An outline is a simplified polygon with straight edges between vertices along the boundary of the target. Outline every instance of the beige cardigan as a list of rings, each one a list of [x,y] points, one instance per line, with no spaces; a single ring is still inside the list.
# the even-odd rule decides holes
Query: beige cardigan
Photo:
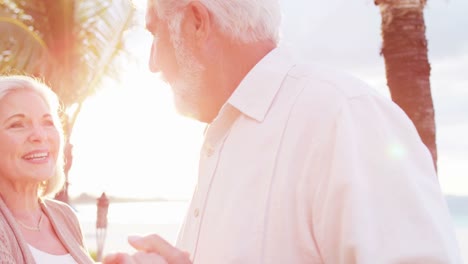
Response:
[[[47,199],[41,199],[41,205],[42,209],[49,219],[58,237],[75,261],[80,264],[94,263],[90,257],[84,245],[84,241],[79,222],[75,214],[67,204],[58,201]],[[21,232],[12,214],[0,196],[0,264],[36,264],[26,241]]]

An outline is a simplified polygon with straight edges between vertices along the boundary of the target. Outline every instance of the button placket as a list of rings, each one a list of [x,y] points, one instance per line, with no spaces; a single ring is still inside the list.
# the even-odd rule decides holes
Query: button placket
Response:
[[[199,200],[198,206],[193,206],[192,217],[194,223],[197,223],[197,240],[195,246],[194,259],[196,258],[197,252],[197,245],[199,241],[203,226],[203,218],[206,210],[207,202],[211,187],[211,183],[216,174],[216,172],[219,160],[219,155],[222,151],[224,141],[228,135],[231,126],[236,117],[235,113],[228,111],[229,115],[224,117],[221,122],[217,122],[207,128],[205,135],[205,142],[202,149],[200,160],[200,167],[198,184],[199,190]]]

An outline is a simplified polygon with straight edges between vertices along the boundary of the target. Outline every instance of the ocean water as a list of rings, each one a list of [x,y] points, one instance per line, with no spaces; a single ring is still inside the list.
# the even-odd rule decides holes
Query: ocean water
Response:
[[[116,251],[135,252],[127,243],[127,236],[137,234],[142,235],[152,233],[157,233],[170,242],[174,244],[176,240],[178,229],[184,217],[188,206],[188,202],[180,202],[170,201],[168,202],[143,202],[121,203],[111,203],[109,207],[108,216],[108,224],[104,249],[104,254]],[[97,247],[96,238],[96,221],[97,209],[95,204],[79,204],[72,206],[75,208],[83,230],[86,245],[90,251],[96,251]],[[456,229],[456,233],[464,263],[468,263],[468,215],[458,214],[452,213],[452,218]]]
[[[183,219],[188,206],[188,202],[177,202],[171,201],[169,202],[142,202],[120,203],[110,203],[108,211],[108,224],[106,238],[104,248],[104,253],[115,251],[127,251],[132,252],[133,250],[127,243],[127,236],[136,234],[141,235],[152,233],[156,233],[175,245],[178,230]],[[73,206],[76,210],[76,212],[82,226],[85,241],[89,250],[94,251],[97,249],[96,236],[96,226],[97,208],[95,204],[78,204]]]

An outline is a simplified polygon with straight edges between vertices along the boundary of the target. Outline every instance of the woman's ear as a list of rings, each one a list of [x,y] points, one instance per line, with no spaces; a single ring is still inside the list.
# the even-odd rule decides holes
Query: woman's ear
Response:
[[[194,45],[204,45],[209,36],[212,31],[212,24],[210,12],[208,10],[203,4],[197,1],[189,3],[186,7],[185,12],[185,18],[183,22],[182,28],[185,32],[185,36],[189,37],[193,44]]]

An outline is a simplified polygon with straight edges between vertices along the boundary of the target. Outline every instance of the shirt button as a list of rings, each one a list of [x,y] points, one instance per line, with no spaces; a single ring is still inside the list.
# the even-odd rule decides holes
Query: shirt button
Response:
[[[208,157],[212,156],[214,152],[214,148],[211,146],[207,146],[205,152],[206,156]]]
[[[197,207],[194,211],[194,217],[198,217],[199,215],[199,210]]]

